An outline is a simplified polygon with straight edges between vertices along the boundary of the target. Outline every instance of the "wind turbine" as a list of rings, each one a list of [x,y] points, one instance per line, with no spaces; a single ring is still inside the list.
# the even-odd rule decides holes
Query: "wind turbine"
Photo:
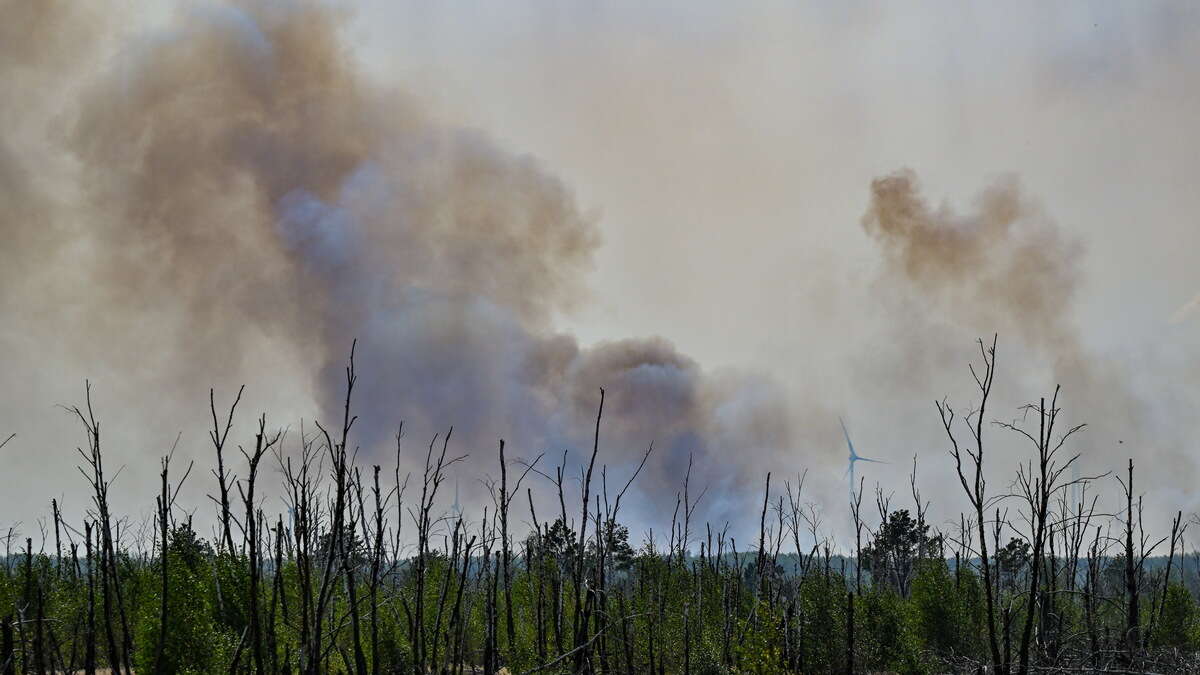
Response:
[[[845,475],[849,477],[850,494],[853,495],[854,489],[854,466],[857,461],[861,461],[875,463],[888,463],[881,460],[867,458],[857,455],[843,420],[839,417],[840,422],[845,436],[849,451],[848,462],[848,468]]]

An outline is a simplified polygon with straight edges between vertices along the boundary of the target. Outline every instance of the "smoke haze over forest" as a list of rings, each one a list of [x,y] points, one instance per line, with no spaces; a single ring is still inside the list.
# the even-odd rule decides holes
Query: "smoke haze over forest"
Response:
[[[867,481],[904,494],[915,454],[923,493],[941,520],[964,508],[933,401],[973,404],[975,339],[1000,333],[995,418],[1020,421],[1020,406],[1063,386],[1065,416],[1090,427],[1073,442],[1085,474],[1119,470],[1130,455],[1140,463],[1149,517],[1195,507],[1200,266],[1199,136],[1189,131],[1196,116],[1200,13],[1193,9],[1059,4],[1037,23],[1015,11],[948,4],[924,16],[824,5],[733,13],[724,4],[547,8],[519,2],[453,7],[259,0],[98,9],[82,3],[0,0],[0,438],[17,435],[1,452],[0,525],[36,519],[52,494],[77,511],[88,504],[72,494],[81,429],[58,405],[81,402],[87,377],[106,428],[109,466],[126,465],[116,498],[133,511],[152,501],[158,457],[180,436],[180,453],[207,467],[208,388],[227,406],[241,384],[247,386],[237,433],[245,443],[259,410],[295,440],[313,421],[339,418],[349,346],[357,338],[359,457],[391,467],[396,429],[404,421],[403,458],[414,467],[430,438],[453,426],[464,503],[486,504],[477,481],[496,471],[495,446],[504,437],[514,458],[587,451],[601,386],[607,393],[600,460],[621,485],[652,441],[655,447],[633,503],[634,523],[659,528],[692,458],[694,490],[708,488],[698,514],[720,524],[759,501],[765,473],[792,479],[807,468],[806,498],[821,503],[835,529],[846,520],[845,449],[837,419],[844,416],[861,454],[892,462],[858,469]],[[1013,433],[993,428],[997,476],[1007,476],[1030,451]],[[205,475],[185,495],[204,514]]]

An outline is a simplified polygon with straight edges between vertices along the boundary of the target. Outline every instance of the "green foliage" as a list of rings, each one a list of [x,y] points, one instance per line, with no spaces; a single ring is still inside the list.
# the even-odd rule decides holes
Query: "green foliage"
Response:
[[[981,644],[978,639],[980,624],[978,620],[978,586],[973,575],[960,572],[957,576],[951,572],[945,560],[931,560],[920,561],[912,586],[910,604],[915,632],[923,647],[936,654],[982,657]]]
[[[1198,627],[1196,620],[1196,605],[1188,589],[1181,584],[1171,583],[1167,587],[1162,607],[1161,621],[1157,624],[1152,637],[1155,646],[1184,648],[1196,642],[1195,638]]]
[[[922,560],[928,558],[941,558],[943,545],[941,535],[931,534],[929,526],[912,518],[907,510],[899,510],[890,513],[887,519],[880,527],[872,541],[862,551],[862,561],[875,583],[889,586],[904,596],[908,595],[916,566]]]
[[[913,631],[905,602],[895,591],[887,587],[882,586],[873,588],[861,595],[856,615],[856,624],[859,630],[859,653],[861,661],[869,671],[910,672],[920,672],[919,641]]]
[[[846,600],[847,586],[839,575],[831,573],[817,573],[806,579],[799,586],[799,617],[803,660],[807,668],[821,670],[837,670],[845,665],[846,627]]]
[[[1023,582],[1031,559],[1031,548],[1029,543],[1021,539],[1011,538],[1007,544],[994,553],[995,570],[998,575],[1000,587],[1010,592],[1016,592]]]
[[[217,673],[226,670],[237,636],[217,625],[214,603],[215,593],[208,564],[211,558],[211,550],[198,539],[189,527],[185,525],[173,529],[166,557],[168,588],[165,631],[160,618],[162,606],[161,576],[163,559],[140,575],[139,586],[145,590],[139,594],[138,613],[135,629],[135,668],[140,672],[169,673]],[[160,634],[166,636],[160,650]]]
[[[797,565],[758,565],[753,554],[715,560],[629,549],[626,530],[614,524],[606,546],[604,617],[612,623],[593,647],[612,672],[655,670],[664,672],[731,673],[841,672],[847,666],[847,593],[855,584],[840,573],[841,566],[817,557],[801,577]],[[874,543],[872,554],[894,558],[913,554],[906,598],[893,583],[867,583],[854,600],[855,667],[862,671],[906,673],[950,672],[988,660],[985,606],[980,576],[966,566],[956,570],[940,557],[920,556],[921,547],[935,545],[907,515],[899,515]],[[248,625],[248,559],[215,550],[185,524],[173,529],[165,559],[168,576],[166,639],[161,646],[162,559],[121,555],[119,561],[126,614],[130,619],[133,668],[144,673],[226,673]],[[489,589],[495,588],[499,664],[516,673],[540,665],[536,612],[540,600],[549,659],[559,654],[552,630],[556,593],[564,619],[563,650],[572,648],[575,605],[571,532],[551,525],[549,538],[528,541],[532,561],[519,554],[514,561],[511,592],[515,632],[511,651],[504,617],[508,608],[493,554],[489,565],[477,554],[469,563],[462,607],[464,653],[477,664],[486,646]],[[87,602],[87,566],[34,554],[27,567],[24,556],[12,556],[0,577],[0,600],[16,612],[28,609],[29,588],[44,589],[43,610],[63,652],[79,665]],[[273,557],[264,561],[260,586],[263,632],[273,637],[266,658],[282,670],[297,670],[301,636],[297,612],[303,600],[297,560],[285,558],[276,588]],[[415,606],[415,567],[402,560],[384,571],[381,581],[377,652],[382,672],[410,672],[413,655],[406,612]],[[1142,621],[1153,649],[1192,650],[1200,637],[1194,598],[1181,583],[1170,583],[1164,598],[1157,598],[1161,583],[1148,575]],[[435,550],[427,558],[423,617],[429,647],[444,656],[455,594],[462,583],[461,560]],[[1024,615],[1023,546],[1012,542],[997,554],[1002,606],[1011,606],[1014,643]],[[1056,635],[1085,639],[1087,618],[1074,594],[1059,594],[1047,620],[1037,615],[1046,650],[1057,649]],[[350,607],[345,580],[330,585],[330,615],[342,623],[324,669],[346,673],[351,646],[346,620]],[[369,556],[365,548],[354,556],[364,646],[370,661]],[[1120,601],[1099,603],[1092,621],[1115,636],[1124,619]],[[584,582],[596,585],[599,561],[592,541],[584,557]],[[98,667],[107,667],[103,616],[97,592]],[[591,606],[589,635],[601,629],[600,611]],[[1120,560],[1109,560],[1103,569],[1109,583]],[[27,659],[32,637],[26,629],[21,659]],[[249,651],[243,649],[240,670],[252,669]],[[114,627],[118,641],[124,637],[117,612]],[[584,609],[599,601],[583,592]],[[570,658],[559,670],[571,671]]]

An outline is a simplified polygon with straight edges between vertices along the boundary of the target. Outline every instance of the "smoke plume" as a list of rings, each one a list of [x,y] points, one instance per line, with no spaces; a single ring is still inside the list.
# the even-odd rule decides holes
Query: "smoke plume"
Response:
[[[951,317],[956,330],[966,329],[980,335],[999,332],[1001,353],[999,378],[1009,410],[992,406],[993,417],[1004,420],[1022,417],[1014,406],[1050,397],[1056,385],[1062,386],[1059,404],[1070,423],[1086,423],[1089,428],[1065,453],[1080,452],[1084,475],[1118,469],[1128,457],[1150,455],[1182,469],[1186,466],[1186,443],[1163,415],[1163,406],[1151,407],[1142,393],[1134,389],[1132,374],[1112,359],[1088,348],[1075,320],[1083,248],[1022,193],[1015,179],[1004,178],[982,190],[969,213],[960,213],[946,205],[933,209],[922,196],[915,173],[905,170],[872,181],[870,205],[861,225],[879,247],[884,261],[880,282],[898,291],[887,295],[894,335],[908,354],[944,349],[945,340],[935,338],[939,328],[928,323],[931,316]],[[938,365],[961,373],[966,359],[957,350],[951,360]],[[1179,499],[1177,493],[1161,492],[1154,498],[1169,505]],[[1029,448],[1019,445],[1012,451],[1017,459],[1028,457]]]
[[[903,281],[948,314],[972,326],[994,325],[997,331],[1018,337],[1043,353],[1076,360],[1082,345],[1072,323],[1071,306],[1079,280],[1078,261],[1082,248],[1067,238],[1022,196],[1015,180],[1007,178],[985,189],[977,198],[974,213],[959,216],[946,205],[934,210],[921,198],[915,173],[904,171],[873,180],[871,187],[871,203],[862,225],[883,251],[887,276]]]
[[[690,454],[713,470],[709,483],[737,483],[743,475],[721,478],[722,461],[704,456],[723,450],[773,457],[791,446],[793,434],[772,384],[751,377],[709,374],[662,338],[618,340],[586,349],[554,328],[554,318],[586,297],[584,278],[600,240],[594,218],[578,206],[570,190],[534,159],[503,150],[481,132],[447,126],[429,118],[415,101],[365,81],[339,37],[345,17],[322,3],[252,1],[192,8],[159,32],[116,53],[113,64],[83,86],[53,142],[75,162],[67,178],[74,201],[55,213],[29,184],[31,171],[0,153],[5,201],[6,274],[26,278],[72,353],[92,353],[165,398],[237,376],[258,340],[289,356],[295,369],[316,372],[315,394],[326,420],[340,416],[345,362],[352,340],[359,339],[358,442],[371,452],[385,451],[402,419],[414,446],[454,425],[457,447],[492,463],[497,439],[506,438],[518,457],[587,446],[602,387],[609,395],[603,438],[607,462],[634,460],[652,440],[658,448],[648,481],[675,490]],[[53,33],[65,19],[46,16],[26,23]],[[36,77],[55,77],[55,58],[29,66],[48,68]],[[36,36],[15,50],[37,59]],[[5,303],[23,303],[7,283]],[[18,261],[38,261],[34,272]]]

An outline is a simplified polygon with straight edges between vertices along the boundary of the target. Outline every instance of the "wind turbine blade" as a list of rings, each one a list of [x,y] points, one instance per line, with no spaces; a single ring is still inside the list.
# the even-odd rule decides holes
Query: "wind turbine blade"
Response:
[[[872,459],[861,457],[856,457],[856,461],[861,461],[875,463],[889,463],[883,460]]]
[[[839,416],[839,421],[843,430],[844,434],[849,450],[850,454],[852,458],[857,458],[857,456],[854,447],[850,438],[843,419]]]

